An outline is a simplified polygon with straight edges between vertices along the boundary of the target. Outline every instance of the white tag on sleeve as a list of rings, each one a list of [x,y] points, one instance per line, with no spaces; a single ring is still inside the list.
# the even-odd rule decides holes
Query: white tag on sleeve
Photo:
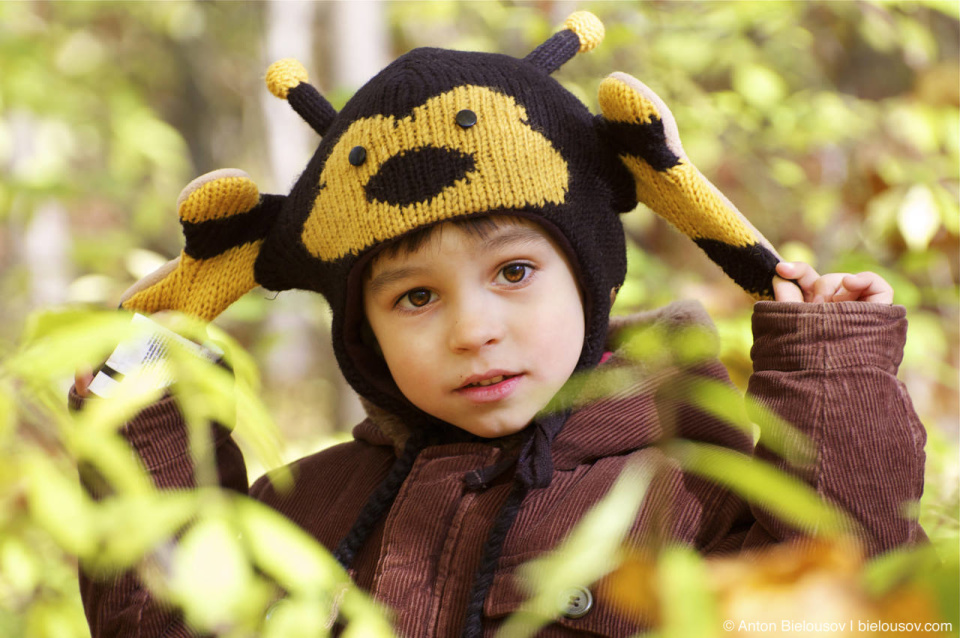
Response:
[[[166,388],[174,382],[167,358],[168,343],[175,342],[197,356],[214,362],[224,353],[213,344],[199,345],[178,335],[147,317],[138,313],[132,319],[133,323],[144,326],[144,332],[119,344],[92,381],[88,390],[99,397],[108,398],[115,392],[117,386],[124,377],[141,371],[148,366],[155,368],[151,370],[156,376],[156,388]]]

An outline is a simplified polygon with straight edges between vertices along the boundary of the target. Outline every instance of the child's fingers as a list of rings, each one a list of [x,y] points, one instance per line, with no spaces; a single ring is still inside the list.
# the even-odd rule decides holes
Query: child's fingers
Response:
[[[816,303],[850,301],[861,301],[893,304],[893,289],[881,276],[871,272],[862,272],[855,275],[846,273],[830,273],[821,277],[810,265],[803,262],[782,262],[776,265],[776,271],[779,276],[774,278],[774,293],[776,301],[807,302]]]
[[[774,300],[784,302],[804,302],[803,292],[794,281],[788,280],[775,276],[773,279]]]
[[[857,274],[843,276],[842,287],[847,293],[842,300],[858,300],[868,302],[892,304],[894,295],[893,287],[876,273],[868,272],[862,272]]]
[[[838,302],[843,301],[856,301],[860,299],[864,290],[869,286],[869,281],[865,278],[850,274],[845,274],[842,279],[841,284],[835,295],[833,300]]]
[[[809,301],[813,294],[813,287],[815,283],[819,278],[819,275],[813,267],[804,262],[782,262],[776,265],[776,270],[779,275],[785,279],[793,280],[802,292],[801,298],[797,299],[791,298],[795,296],[789,293],[790,299],[776,299],[783,301]]]
[[[92,382],[94,377],[93,370],[88,367],[80,367],[75,374],[75,390],[78,396],[86,398],[89,394],[89,387]]]
[[[818,278],[813,284],[811,292],[812,297],[811,300],[814,303],[821,303],[838,301],[837,296],[843,288],[842,283],[844,277],[847,276],[846,273],[831,273]]]

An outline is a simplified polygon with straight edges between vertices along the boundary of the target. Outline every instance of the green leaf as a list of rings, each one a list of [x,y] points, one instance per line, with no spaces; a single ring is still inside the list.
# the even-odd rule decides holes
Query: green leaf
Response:
[[[0,541],[0,582],[12,588],[13,592],[20,596],[29,595],[42,579],[42,573],[38,559],[34,552],[18,538],[11,536]]]
[[[960,547],[955,539],[948,544],[902,547],[876,557],[867,563],[861,577],[865,592],[876,599],[885,595],[897,595],[898,590],[911,585],[927,590],[925,594],[936,599],[942,619],[956,625],[960,619]]]
[[[728,488],[755,504],[759,505],[784,521],[808,534],[829,537],[857,529],[857,524],[846,515],[824,502],[809,486],[761,461],[719,446],[674,440],[664,446],[665,453],[678,460],[684,470],[708,479]]]
[[[692,403],[704,411],[725,421],[751,436],[753,425],[757,424],[760,428],[760,439],[765,446],[796,466],[808,465],[815,460],[815,447],[810,439],[792,425],[758,402],[751,395],[741,396],[737,389],[721,382],[707,379],[702,379],[691,383],[689,390],[685,393]]]
[[[101,476],[120,494],[145,494],[152,491],[153,484],[141,464],[139,458],[124,438],[115,433],[102,433],[95,430],[85,430],[81,425],[72,430],[64,433],[64,442],[78,463],[85,462],[98,471]]]
[[[82,611],[81,607],[73,601],[65,598],[46,598],[38,601],[28,608],[26,622],[26,629],[23,635],[40,638],[88,638],[90,633]]]
[[[801,166],[796,162],[783,158],[771,158],[770,163],[770,171],[774,179],[784,186],[789,187],[795,187],[808,181],[806,174]]]
[[[341,607],[342,614],[350,620],[343,634],[343,638],[394,638],[395,634],[387,618],[386,611],[356,587],[350,587],[344,595]]]
[[[349,581],[349,577],[334,557],[302,529],[272,509],[258,502],[247,499],[239,499],[235,506],[245,542],[258,567],[271,577],[291,594],[317,598],[321,592],[331,592]]]
[[[604,498],[588,511],[555,550],[520,567],[519,573],[530,592],[530,597],[517,612],[506,619],[497,636],[513,638],[531,636],[560,613],[563,592],[573,587],[590,585],[616,568],[620,561],[620,549],[627,533],[634,523],[650,481],[650,469],[627,466]]]
[[[115,312],[99,312],[68,310],[39,311],[29,317],[24,333],[20,350],[3,364],[3,368],[9,373],[34,382],[48,382],[54,379],[73,376],[78,369],[96,365],[105,360],[119,342],[137,333],[137,327],[130,325],[130,314]]]
[[[919,547],[904,547],[888,552],[877,557],[868,562],[863,572],[862,577],[866,592],[872,596],[877,597],[889,592],[908,581],[927,577],[940,566],[940,559],[932,546],[927,545]]]
[[[382,609],[352,583],[348,575],[332,555],[302,529],[272,509],[256,501],[240,498],[235,501],[235,509],[245,542],[258,568],[277,582],[289,595],[294,607],[289,613],[295,617],[306,612],[299,608],[300,601],[309,601],[325,621],[339,609],[340,615],[349,621],[343,636],[366,636],[390,638],[394,635]]]
[[[137,494],[107,498],[98,505],[95,513],[101,544],[97,552],[87,558],[88,568],[121,570],[130,568],[165,541],[169,541],[198,513],[200,504],[197,491],[165,491],[148,494]]]
[[[652,325],[642,325],[629,328],[618,334],[617,341],[614,346],[626,356],[639,363],[647,370],[656,370],[677,365],[691,365],[717,355],[719,348],[716,335],[711,329],[700,325],[694,325],[674,327],[656,323]]]
[[[188,531],[179,543],[173,555],[170,592],[174,600],[183,607],[186,619],[194,626],[204,630],[211,630],[231,625],[248,607],[250,590],[253,583],[253,572],[238,538],[237,532],[223,518],[215,517],[203,520]]]
[[[734,67],[732,81],[734,89],[749,103],[760,109],[767,109],[784,99],[787,93],[787,85],[778,73],[766,66],[755,64],[745,64],[745,65]]]
[[[27,499],[33,519],[67,552],[76,555],[88,555],[95,549],[96,533],[92,500],[83,492],[74,474],[68,477],[39,451],[30,451],[24,463],[27,482]]]
[[[720,626],[714,596],[707,586],[710,580],[702,558],[691,549],[682,547],[670,547],[660,554],[657,570],[663,617],[661,632],[662,638],[683,638],[695,636],[699,638],[707,638],[717,635]]]
[[[321,638],[329,635],[329,629],[327,625],[329,618],[313,599],[298,599],[290,597],[279,600],[268,609],[262,633],[262,638]]]
[[[0,450],[5,445],[7,437],[13,433],[15,425],[16,411],[17,409],[13,391],[9,384],[4,379],[0,378]]]
[[[171,387],[191,429],[191,446],[195,459],[211,459],[208,448],[207,423],[213,420],[232,430],[236,436],[252,450],[266,467],[280,467],[271,476],[281,487],[291,484],[292,478],[282,459],[279,430],[259,395],[261,387],[257,366],[250,355],[230,336],[213,326],[182,315],[172,315],[165,318],[165,324],[177,333],[198,343],[213,342],[224,351],[224,361],[229,365],[230,370],[198,357],[181,347],[170,348],[170,362],[174,377],[179,382]],[[198,464],[198,479],[201,484],[210,484],[216,477],[208,462],[207,467]]]

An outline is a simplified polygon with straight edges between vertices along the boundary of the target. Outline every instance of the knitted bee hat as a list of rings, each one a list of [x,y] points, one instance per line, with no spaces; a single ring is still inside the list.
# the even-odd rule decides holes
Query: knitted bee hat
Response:
[[[383,362],[361,339],[360,267],[382,245],[419,228],[458,218],[506,213],[531,219],[550,232],[571,259],[586,299],[586,337],[579,368],[595,365],[602,353],[612,292],[622,284],[626,267],[624,237],[618,215],[644,203],[689,236],[745,290],[759,298],[770,298],[777,253],[728,200],[703,177],[684,154],[672,113],[649,88],[626,74],[614,73],[599,86],[603,116],[596,116],[549,75],[577,53],[594,48],[603,38],[603,24],[589,12],[578,12],[567,18],[564,28],[523,59],[496,54],[423,48],[403,55],[368,82],[338,113],[307,80],[306,71],[293,59],[271,65],[265,80],[272,93],[287,100],[323,139],[289,195],[262,195],[242,170],[217,171],[197,179],[182,192],[178,210],[187,242],[182,255],[125,297],[122,306],[149,312],[176,308],[211,320],[256,284],[273,290],[306,289],[323,293],[333,309],[334,350],[345,376],[359,393],[387,410],[405,412],[409,407],[390,381]]]
[[[616,72],[600,84],[601,116],[596,116],[549,75],[578,53],[591,50],[603,39],[603,25],[590,13],[571,14],[561,30],[523,59],[497,54],[423,48],[410,51],[385,68],[357,92],[338,113],[309,82],[301,64],[287,59],[271,65],[266,78],[270,92],[287,101],[323,139],[289,195],[262,195],[242,170],[216,171],[188,184],[177,204],[187,243],[180,257],[140,283],[123,298],[122,307],[149,312],[173,308],[210,320],[257,284],[276,291],[297,288],[321,292],[333,308],[333,345],[341,370],[354,388],[371,402],[428,430],[439,424],[410,404],[397,389],[382,358],[362,337],[362,270],[378,249],[407,234],[438,223],[477,216],[504,214],[531,219],[551,234],[570,259],[584,295],[586,334],[578,369],[593,367],[602,356],[612,294],[625,280],[625,242],[619,215],[642,202],[690,237],[747,292],[759,298],[770,298],[777,253],[737,210],[699,172],[684,155],[673,116],[660,99],[637,79]],[[549,415],[535,422],[516,462],[515,487],[494,526],[472,594],[464,635],[478,635],[482,605],[503,540],[526,493],[551,481],[550,444],[567,416]],[[426,439],[414,435],[384,483],[376,490],[336,554],[346,566],[392,501]],[[479,490],[504,468],[477,474],[467,483]]]

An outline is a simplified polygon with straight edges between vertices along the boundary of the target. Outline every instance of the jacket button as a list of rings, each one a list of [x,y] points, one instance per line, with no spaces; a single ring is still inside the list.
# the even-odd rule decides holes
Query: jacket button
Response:
[[[561,613],[565,618],[576,619],[581,618],[589,612],[593,605],[594,600],[592,595],[588,589],[583,587],[574,587],[563,591],[559,600]]]

